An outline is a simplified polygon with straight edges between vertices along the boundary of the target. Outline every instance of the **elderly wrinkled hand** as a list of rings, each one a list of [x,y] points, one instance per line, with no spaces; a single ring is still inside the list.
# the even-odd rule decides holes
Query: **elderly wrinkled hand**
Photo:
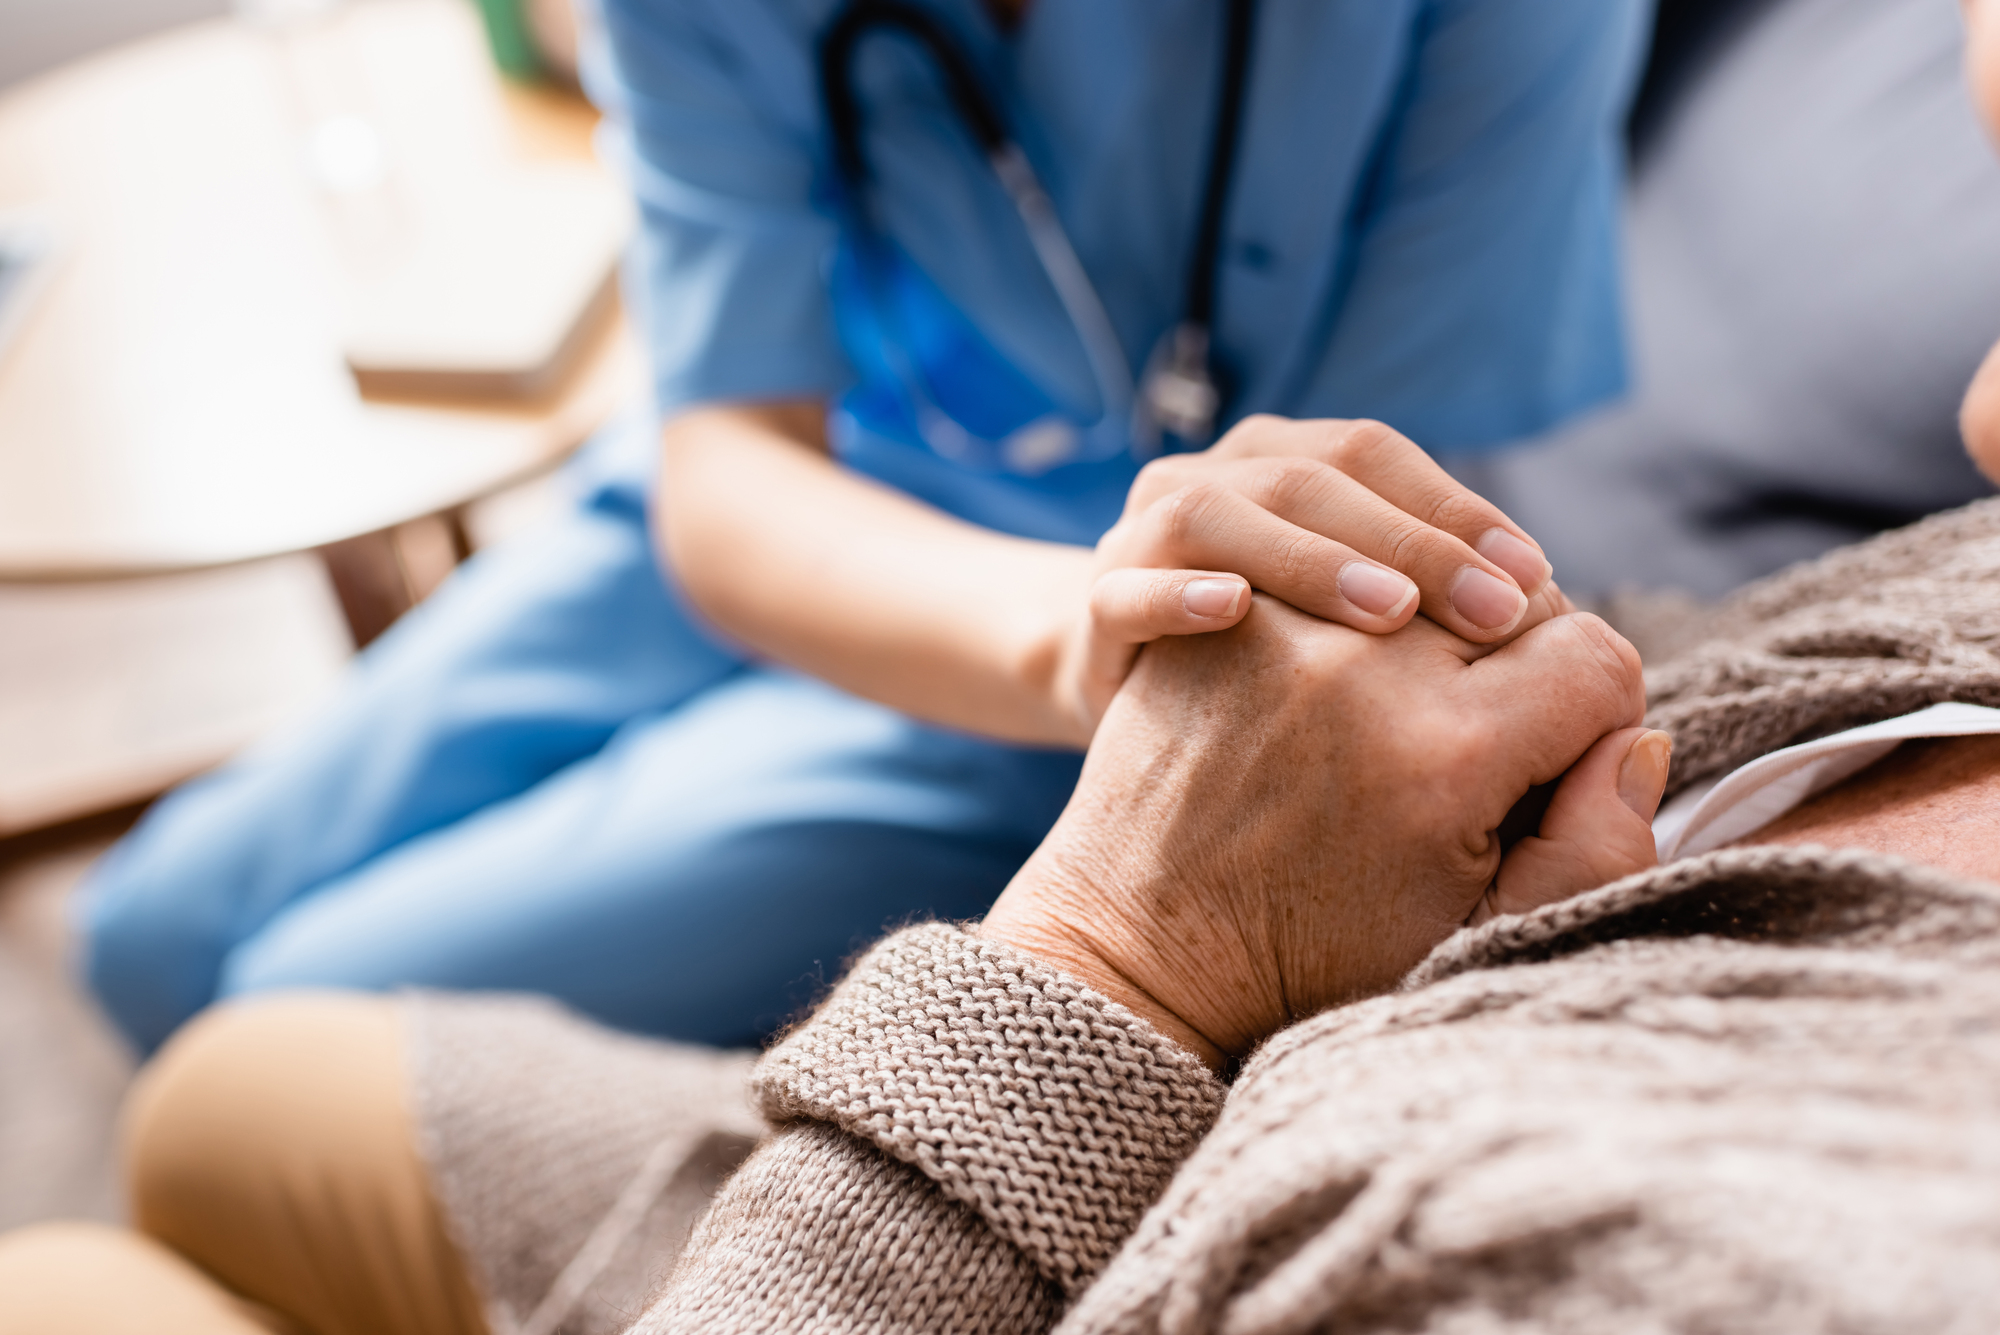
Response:
[[[1637,653],[1597,617],[1566,612],[1553,590],[1539,622],[1499,649],[1471,645],[1424,618],[1387,637],[1330,624],[1262,595],[1234,630],[1151,645],[1106,713],[1074,797],[1055,828],[994,906],[981,931],[1038,954],[1130,1006],[1212,1062],[1243,1053],[1287,1023],[1331,1005],[1387,989],[1444,937],[1467,922],[1556,900],[1653,863],[1649,820],[1665,780],[1666,737],[1637,727],[1644,699]],[[1563,778],[1537,835],[1504,855],[1495,830],[1529,788]]]

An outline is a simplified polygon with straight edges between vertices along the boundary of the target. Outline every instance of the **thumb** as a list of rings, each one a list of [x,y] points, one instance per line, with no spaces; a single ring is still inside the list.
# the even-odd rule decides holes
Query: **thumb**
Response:
[[[1206,633],[1235,626],[1249,610],[1251,589],[1244,577],[1229,572],[1120,568],[1101,575],[1091,588],[1089,606],[1089,637],[1085,670],[1114,692],[1129,670],[1139,645],[1164,636]]]
[[[1542,821],[1539,835],[1523,839],[1507,853],[1494,883],[1468,920],[1473,925],[1502,914],[1520,913],[1579,894],[1657,864],[1656,847],[1650,823],[1665,785],[1673,743],[1666,732],[1629,727],[1609,734],[1594,744],[1564,776]]]
[[[1072,627],[1065,655],[1068,666],[1059,680],[1058,693],[1092,730],[1134,665],[1141,645],[1165,636],[1194,635],[1233,627],[1248,613],[1253,597],[1249,582],[1236,573],[1169,569],[1117,568],[1098,576],[1090,591],[1087,615]]]

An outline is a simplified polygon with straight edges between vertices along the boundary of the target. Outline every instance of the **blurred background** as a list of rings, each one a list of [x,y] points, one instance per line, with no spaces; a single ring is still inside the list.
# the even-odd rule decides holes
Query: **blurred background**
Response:
[[[431,591],[465,555],[535,521],[561,492],[552,470],[640,386],[637,356],[616,305],[615,265],[630,224],[623,194],[595,160],[595,114],[575,88],[575,28],[566,3],[451,0],[5,0],[0,5],[0,1229],[50,1215],[114,1216],[110,1118],[132,1062],[69,977],[63,900],[92,860],[165,788],[216,763],[310,705],[340,678],[354,652]]]
[[[7,0],[0,8],[0,31],[7,33],[7,42],[0,49],[0,88],[106,47],[143,37],[186,23],[221,17],[229,12],[229,0]]]

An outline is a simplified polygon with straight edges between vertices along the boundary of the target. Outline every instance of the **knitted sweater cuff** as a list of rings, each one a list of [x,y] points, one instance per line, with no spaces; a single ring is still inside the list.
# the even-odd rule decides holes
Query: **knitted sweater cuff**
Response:
[[[813,1018],[774,1047],[755,1070],[752,1089],[773,1124],[804,1118],[829,1122],[926,1173],[945,1196],[971,1208],[1044,1274],[1074,1296],[1104,1267],[1217,1117],[1226,1090],[1205,1065],[1120,1005],[1010,947],[938,923],[898,932],[867,954]]]

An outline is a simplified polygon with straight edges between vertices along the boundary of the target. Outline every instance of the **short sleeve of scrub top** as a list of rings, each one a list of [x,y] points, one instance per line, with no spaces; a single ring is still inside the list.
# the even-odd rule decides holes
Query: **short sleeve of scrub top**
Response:
[[[1225,415],[1377,416],[1435,451],[1484,448],[1532,434],[1620,392],[1624,382],[1616,249],[1619,129],[1644,28],[1644,0],[1262,0],[1220,266],[1216,350],[1230,393]],[[866,405],[871,365],[857,340],[881,335],[835,292],[843,234],[814,61],[817,38],[838,11],[836,0],[599,0],[610,53],[593,82],[643,217],[633,276],[663,411],[706,400],[810,397]],[[1016,32],[1000,32],[981,0],[922,0],[958,38],[1044,183],[1135,368],[1179,317],[1218,90],[1222,0],[1034,0]],[[990,356],[994,380],[1019,379],[1041,404],[1088,423],[1102,408],[1081,344],[997,180],[951,108],[933,65],[906,39],[878,34],[854,60],[875,216],[919,282],[966,332],[954,347]],[[977,523],[1056,540],[1091,542],[1112,521],[1137,463],[1131,459],[974,480],[858,410],[847,462]]]

